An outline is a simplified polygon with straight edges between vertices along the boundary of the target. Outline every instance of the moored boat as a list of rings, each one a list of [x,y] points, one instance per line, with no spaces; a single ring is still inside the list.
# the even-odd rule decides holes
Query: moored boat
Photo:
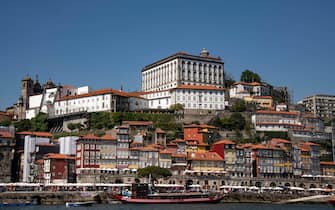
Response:
[[[88,206],[92,206],[92,204],[96,203],[93,201],[86,201],[84,202],[66,202],[66,207],[75,207]]]
[[[335,206],[335,197],[332,197],[332,198],[328,200],[328,204],[329,203]]]
[[[222,194],[215,193],[193,192],[182,191],[178,192],[170,192],[172,193],[166,192],[162,193],[158,192],[150,193],[148,189],[149,189],[148,185],[142,185],[133,185],[132,192],[128,194],[118,195],[114,195],[115,199],[116,199],[124,203],[150,204],[172,204],[179,203],[177,204],[188,203],[216,203],[220,202],[223,198]]]

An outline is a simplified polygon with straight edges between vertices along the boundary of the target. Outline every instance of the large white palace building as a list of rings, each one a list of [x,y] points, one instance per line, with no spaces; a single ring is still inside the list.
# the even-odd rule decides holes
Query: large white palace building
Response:
[[[208,50],[204,49],[200,52],[200,56],[191,55],[183,52],[179,52],[146,66],[142,70],[142,91],[144,92],[142,96],[149,100],[148,102],[149,108],[160,108],[164,109],[169,107],[174,104],[183,104],[185,109],[217,109],[222,110],[225,106],[224,94],[225,88],[224,63],[220,57],[216,57],[210,56]]]

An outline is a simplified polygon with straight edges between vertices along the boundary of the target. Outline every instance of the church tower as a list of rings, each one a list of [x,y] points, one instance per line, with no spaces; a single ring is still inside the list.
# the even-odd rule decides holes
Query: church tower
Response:
[[[28,75],[22,79],[21,82],[21,93],[24,110],[28,109],[29,107],[29,96],[33,95],[34,82]]]

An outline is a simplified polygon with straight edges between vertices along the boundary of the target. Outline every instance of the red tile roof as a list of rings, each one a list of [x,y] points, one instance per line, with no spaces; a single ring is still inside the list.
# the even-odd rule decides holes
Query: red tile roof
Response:
[[[14,137],[10,132],[4,131],[0,131],[0,138],[14,138]]]
[[[207,160],[212,161],[223,161],[223,158],[215,152],[190,152],[192,153],[188,153],[187,158],[190,160],[194,160],[209,161]]]
[[[262,84],[258,82],[250,82],[252,83],[244,82],[235,82],[234,85],[238,85],[241,84],[239,85],[252,86],[261,86]]]
[[[23,132],[19,132],[16,134],[23,135],[28,135],[40,137],[47,137],[51,138],[53,135],[51,133],[47,132],[29,131],[21,131]]]
[[[100,137],[96,136],[92,133],[88,133],[90,134],[87,134],[83,136],[81,136],[81,139],[88,139],[103,140],[116,140],[116,138],[106,134],[107,135],[104,135]]]
[[[185,154],[178,153],[174,153],[170,156],[175,157],[179,158],[177,157],[184,158],[185,156],[185,159],[187,155]]]
[[[75,157],[63,154],[49,153],[45,155],[44,158],[45,159],[73,159],[74,161]]]
[[[334,162],[320,161],[320,164],[323,165],[330,165],[335,166],[335,162]]]
[[[67,100],[80,98],[87,97],[100,95],[107,94],[111,94],[126,97],[133,97],[142,98],[136,93],[132,93],[124,92],[122,91],[109,88],[105,88],[107,89],[102,89],[83,94],[71,96],[66,96],[59,99],[56,101]]]
[[[227,139],[222,139],[224,140],[220,140],[212,144],[218,145],[219,144],[236,144],[236,143],[232,141]]]

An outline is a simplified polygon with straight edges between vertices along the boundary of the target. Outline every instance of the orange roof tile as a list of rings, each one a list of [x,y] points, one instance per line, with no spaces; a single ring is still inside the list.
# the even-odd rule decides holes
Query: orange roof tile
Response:
[[[331,165],[335,166],[335,162],[332,162],[328,161],[330,162],[326,161],[320,161],[320,164],[323,165]]]
[[[47,132],[29,131],[21,131],[23,132],[19,132],[16,134],[23,135],[30,135],[40,137],[47,137],[51,138],[53,135],[51,133]]]
[[[250,82],[252,83],[244,82],[235,82],[234,85],[238,85],[241,84],[239,85],[253,86],[259,86],[264,85],[258,82]]]
[[[212,143],[216,145],[219,144],[236,144],[236,143],[228,139],[225,139],[217,141],[214,143]]]
[[[106,134],[100,137],[96,136],[92,133],[88,133],[90,134],[87,134],[83,136],[81,136],[81,139],[88,139],[103,140],[118,140],[114,137]]]
[[[200,160],[204,161],[208,160],[217,161],[223,161],[223,158],[215,152],[191,152],[193,153],[188,153],[187,158],[190,160]]]
[[[83,94],[70,96],[66,96],[59,99],[56,101],[67,100],[80,98],[87,97],[100,95],[107,94],[111,94],[126,97],[136,97],[141,98],[138,94],[125,92],[122,91],[109,88],[105,88],[107,89],[102,89]]]
[[[185,158],[184,157],[186,158],[186,154],[178,153],[174,153],[170,156],[175,157]]]
[[[4,131],[0,131],[0,138],[14,138],[14,137],[10,132]]]
[[[212,90],[217,91],[215,90],[222,91],[226,89],[222,88],[219,88],[215,86],[209,85],[180,85],[174,89],[189,89],[204,90]]]
[[[63,154],[51,153],[49,153],[45,155],[44,158],[45,159],[73,159],[74,161],[75,157]]]
[[[166,149],[162,149],[164,150],[160,150],[159,153],[162,154],[172,154],[174,151]]]

